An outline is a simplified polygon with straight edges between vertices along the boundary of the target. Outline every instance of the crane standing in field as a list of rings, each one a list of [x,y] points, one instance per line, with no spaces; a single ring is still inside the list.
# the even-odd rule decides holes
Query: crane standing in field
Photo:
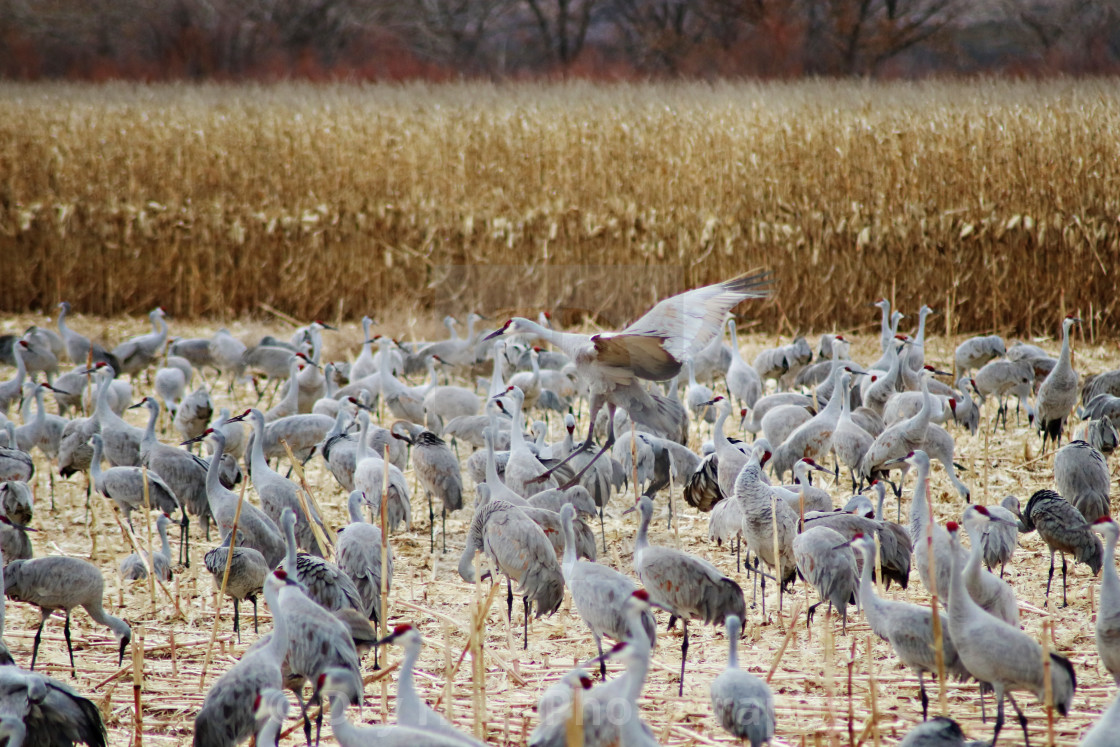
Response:
[[[574,363],[589,392],[589,432],[581,445],[565,458],[560,465],[592,447],[596,417],[602,406],[608,409],[607,438],[600,450],[571,482],[576,483],[592,463],[609,450],[615,441],[614,418],[616,408],[622,407],[634,421],[663,433],[675,432],[678,427],[674,408],[665,397],[648,392],[637,380],[665,381],[680,373],[683,363],[709,344],[714,336],[720,333],[724,318],[731,309],[745,299],[764,297],[768,273],[756,273],[686,292],[662,301],[646,314],[621,332],[596,334],[591,336],[557,332],[524,318],[513,318],[485,339],[505,334],[525,334],[546,340],[562,349]]]
[[[1062,431],[1069,415],[1077,401],[1079,376],[1072,368],[1069,333],[1073,325],[1081,322],[1079,318],[1071,316],[1062,321],[1062,344],[1057,363],[1043,381],[1039,388],[1037,396],[1037,426],[1043,434],[1043,451],[1048,439],[1056,445],[1060,444]]]
[[[1046,594],[1048,598],[1054,573],[1054,555],[1059,552],[1062,557],[1063,607],[1068,606],[1066,597],[1067,553],[1072,554],[1076,562],[1087,564],[1093,576],[1101,569],[1102,544],[1076,508],[1054,491],[1043,489],[1033,494],[1020,516],[1020,530],[1025,533],[1036,529],[1050,550],[1050,565]]]
[[[432,501],[433,495],[441,500],[442,516],[443,551],[446,552],[446,518],[448,511],[460,510],[463,505],[462,489],[463,483],[458,460],[444,440],[428,429],[404,421],[396,421],[389,429],[396,438],[404,440],[414,448],[412,453],[415,472],[428,497],[430,528],[430,551],[434,552],[434,513]]]
[[[653,512],[653,505],[650,498],[642,496],[636,505],[625,512],[640,510],[641,521],[635,543],[633,564],[635,571],[654,602],[670,612],[669,628],[680,618],[683,625],[682,656],[679,695],[683,695],[683,683],[689,643],[688,620],[695,618],[706,624],[717,624],[724,621],[729,614],[745,617],[746,606],[742,590],[735,581],[725,576],[713,565],[705,560],[673,548],[651,546],[648,540],[648,531]]]

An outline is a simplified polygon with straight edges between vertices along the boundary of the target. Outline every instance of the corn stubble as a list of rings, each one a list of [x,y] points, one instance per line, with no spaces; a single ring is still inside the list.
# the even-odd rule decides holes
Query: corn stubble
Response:
[[[767,325],[803,329],[862,324],[869,316],[860,302],[894,292],[899,300],[952,308],[952,328],[1050,332],[1058,312],[1077,310],[1107,324],[1118,320],[1112,273],[1120,264],[1120,91],[1107,81],[879,83],[820,81],[802,83],[311,86],[1,84],[0,110],[0,303],[8,312],[48,307],[64,297],[83,311],[102,314],[141,313],[158,304],[185,316],[241,314],[267,303],[302,318],[352,316],[400,301],[429,310],[559,307],[615,324],[653,299],[763,265],[775,271],[779,293],[751,310]]]

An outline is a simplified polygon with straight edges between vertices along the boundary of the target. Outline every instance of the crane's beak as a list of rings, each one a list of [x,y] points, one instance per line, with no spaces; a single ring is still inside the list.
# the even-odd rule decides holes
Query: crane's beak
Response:
[[[204,433],[200,435],[190,439],[184,441],[180,443],[181,446],[185,446],[194,443],[202,442],[210,434]]]
[[[125,652],[131,640],[131,635],[126,636],[122,636],[119,651],[119,659],[118,666],[122,665]]]
[[[128,407],[127,409],[134,409],[142,407],[146,404],[147,398],[146,398]]]

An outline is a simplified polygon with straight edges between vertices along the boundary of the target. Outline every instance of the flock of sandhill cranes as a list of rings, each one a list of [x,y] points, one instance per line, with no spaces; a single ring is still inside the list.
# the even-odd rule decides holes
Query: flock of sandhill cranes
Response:
[[[666,299],[624,330],[588,335],[558,331],[546,314],[475,332],[483,317],[470,315],[466,335],[430,343],[404,344],[372,332],[367,316],[361,350],[352,362],[322,362],[324,323],[311,323],[287,341],[268,336],[250,348],[223,328],[208,338],[172,339],[161,308],[150,314],[153,331],[106,350],[70,327],[63,302],[55,331],[38,326],[0,341],[16,375],[1,384],[0,531],[5,596],[42,611],[27,670],[17,666],[0,637],[0,736],[18,744],[106,744],[98,708],[65,684],[34,672],[44,623],[60,610],[72,669],[70,612],[79,606],[118,637],[122,661],[132,629],[103,608],[104,578],[96,565],[72,556],[31,557],[33,449],[45,456],[52,476],[88,472],[91,489],[111,501],[131,526],[133,514],[155,509],[161,548],[121,559],[123,578],[166,578],[190,560],[191,517],[197,541],[219,530],[204,565],[233,603],[233,629],[240,635],[240,602],[266,600],[274,626],[213,684],[195,720],[194,745],[275,744],[289,710],[285,687],[297,696],[307,742],[318,741],[324,712],[340,745],[479,745],[423,702],[412,679],[422,645],[420,632],[404,621],[379,641],[369,621],[380,622],[394,573],[390,533],[413,529],[409,470],[428,501],[429,552],[447,551],[447,515],[476,497],[457,572],[474,583],[478,566],[507,578],[507,619],[512,624],[515,580],[523,601],[523,646],[529,648],[529,618],[555,614],[569,589],[576,612],[590,631],[599,654],[543,692],[529,745],[564,745],[582,727],[582,745],[657,744],[637,707],[657,640],[655,610],[683,623],[679,691],[683,696],[691,621],[725,627],[730,650],[728,668],[710,683],[712,711],[723,729],[756,747],[782,733],[769,685],[739,666],[738,641],[745,620],[766,613],[767,579],[777,585],[778,603],[800,577],[821,600],[806,609],[807,625],[822,603],[840,614],[843,634],[854,603],[870,628],[917,677],[923,722],[902,741],[907,745],[964,745],[960,725],[943,716],[928,721],[927,677],[973,681],[996,697],[995,744],[1010,700],[1029,744],[1028,722],[1012,693],[1027,691],[1063,716],[1073,708],[1076,674],[1069,660],[1023,632],[1016,592],[1004,577],[1022,533],[1037,532],[1051,552],[1047,597],[1060,553],[1065,606],[1069,559],[1102,573],[1095,633],[1101,663],[1120,686],[1120,585],[1114,555],[1120,528],[1111,518],[1108,456],[1118,445],[1120,370],[1080,380],[1070,350],[1071,317],[1063,322],[1059,355],[992,336],[969,338],[956,349],[953,376],[931,366],[924,355],[928,307],[921,307],[915,336],[897,333],[901,314],[881,300],[880,359],[865,367],[852,360],[843,335],[822,335],[816,363],[804,337],[744,360],[730,313],[742,301],[767,295],[768,275],[754,273]],[[1006,430],[1012,397],[1053,448],[1054,490],[1037,490],[1023,507],[1013,495],[992,506],[970,504],[971,490],[959,477],[952,428],[977,433],[982,407],[991,397]],[[688,504],[709,515],[710,539],[735,544],[736,572],[750,576],[751,603],[733,576],[696,554],[649,541],[656,498],[676,484]],[[352,724],[349,706],[362,704],[364,653],[390,642],[404,646],[393,727]],[[278,465],[319,458],[347,497],[349,523],[333,536],[311,496]],[[596,559],[607,549],[603,515],[612,495],[631,483],[637,499],[620,498],[637,517],[631,576]],[[191,388],[209,369],[228,379],[227,391],[274,384],[268,405],[214,412],[219,383]],[[940,464],[962,501],[958,521],[934,522],[929,486],[932,462]],[[1113,705],[1081,742],[1088,747],[1116,744],[1120,705]],[[921,605],[887,597],[892,583],[907,588],[913,564],[932,601]],[[892,491],[899,507],[909,492],[909,524],[889,520],[883,505]],[[842,501],[810,479],[824,472],[855,493]],[[156,431],[165,412],[182,443],[163,443]],[[549,443],[549,412],[563,417],[565,438]],[[699,455],[689,448],[689,430],[712,429]],[[124,419],[127,408],[146,408],[146,429]],[[231,489],[242,479],[251,481],[255,503]],[[1075,439],[1061,445],[1075,407],[1079,423]],[[726,434],[735,414],[750,444]],[[168,529],[179,525],[179,558],[173,561]],[[147,376],[154,392],[137,400],[132,388]],[[477,386],[453,384],[478,372],[490,375]],[[621,660],[624,673],[608,680],[607,660]],[[441,550],[436,547],[436,501],[442,506]],[[587,419],[587,435],[576,440],[577,412]],[[47,413],[46,392],[53,393],[60,414]],[[427,372],[427,383],[413,386],[405,377]],[[320,704],[313,737],[309,706]],[[599,685],[584,667],[598,667]]]

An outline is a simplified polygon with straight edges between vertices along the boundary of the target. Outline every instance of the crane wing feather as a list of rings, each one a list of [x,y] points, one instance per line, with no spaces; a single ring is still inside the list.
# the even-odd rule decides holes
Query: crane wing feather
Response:
[[[603,334],[592,337],[592,342],[595,346],[597,361],[604,366],[630,371],[636,376],[650,380],[660,381],[670,379],[680,371],[682,363],[665,348],[667,338],[660,336],[620,333],[622,334]]]

